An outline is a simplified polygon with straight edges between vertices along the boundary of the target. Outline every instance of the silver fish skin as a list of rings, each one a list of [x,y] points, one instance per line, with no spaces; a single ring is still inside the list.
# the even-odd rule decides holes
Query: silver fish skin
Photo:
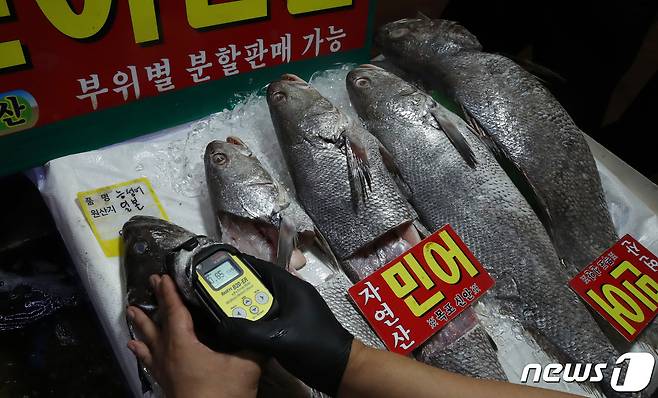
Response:
[[[390,151],[411,191],[410,201],[424,224],[433,231],[449,223],[497,282],[492,291],[482,299],[485,304],[492,302],[527,329],[548,353],[558,353],[557,358],[577,363],[613,363],[618,355],[585,306],[564,282],[567,277],[560,264],[560,260],[544,227],[527,202],[486,147],[471,131],[464,121],[441,106],[430,96],[394,75],[372,65],[365,65],[348,73],[347,84],[352,103],[368,128]],[[468,145],[476,161],[470,164],[457,149],[456,145]],[[449,139],[450,135],[461,135],[465,142]],[[603,385],[609,385],[609,372]]]
[[[293,75],[286,75],[281,80],[275,81],[269,85],[267,99],[273,123],[296,188],[298,198],[339,259],[347,258],[388,232],[415,219],[416,215],[400,192],[383,163],[379,142],[358,123],[351,120],[306,82]]]
[[[314,233],[315,228],[311,219],[294,199],[289,196],[264,168],[258,158],[249,151],[245,144],[231,137],[230,142],[214,141],[208,144],[205,157],[207,181],[214,209],[220,220],[223,214],[233,216],[231,224],[224,227],[225,231],[234,228],[237,221],[242,224],[241,231],[249,230],[249,223],[255,230],[259,223],[265,222],[278,229],[281,223],[281,212],[291,211],[290,217],[298,228],[298,232]],[[366,323],[348,299],[347,289],[352,285],[342,272],[336,272],[316,288],[343,326],[363,342],[373,347],[383,348],[383,344]],[[229,242],[242,252],[249,252],[253,247],[267,245],[263,242],[253,242],[259,238],[252,236],[250,240],[238,238],[235,242]],[[275,261],[262,251],[258,253],[248,253],[264,260]],[[268,238],[261,235],[261,240]],[[319,248],[324,251],[329,248]]]
[[[343,273],[337,272],[322,283],[315,287],[318,291],[343,327],[356,337],[358,340],[371,347],[381,349],[385,349],[384,345],[357,310],[354,307],[350,301],[347,291],[353,284]]]
[[[282,79],[271,83],[268,89],[268,102],[272,119],[289,166],[300,201],[343,263],[343,268],[354,283],[410,248],[409,243],[397,234],[418,217],[403,196],[391,175],[392,170],[384,165],[385,150],[377,139],[344,115],[307,83],[294,75],[285,75]],[[494,349],[480,325],[461,314],[455,321],[453,327],[441,331],[422,347],[421,359],[435,366],[476,377],[495,379],[505,379]],[[361,184],[349,180],[358,177],[353,168],[360,164],[368,167],[366,182]],[[360,157],[358,162],[349,156]]]
[[[255,220],[269,224],[276,228],[280,226],[282,217],[286,216],[290,217],[299,233],[313,233],[313,222],[294,199],[288,193],[281,184],[274,179],[266,170],[245,143],[234,137],[230,137],[227,141],[214,141],[208,144],[204,157],[207,184],[215,214],[223,213],[250,220]]]
[[[381,27],[377,34],[376,41],[388,59],[407,70],[421,75],[461,104],[479,131],[492,139],[498,151],[524,174],[523,178],[530,182],[548,213],[544,218],[558,253],[573,276],[607,249],[618,239],[608,211],[594,159],[582,133],[565,110],[547,89],[532,75],[511,60],[500,55],[483,52],[477,38],[456,22],[422,18],[401,20]]]
[[[299,253],[294,251],[301,239],[309,241],[315,236],[315,228],[311,219],[298,203],[278,181],[274,179],[244,142],[235,137],[228,137],[226,141],[213,141],[207,145],[204,158],[207,185],[211,203],[218,222],[219,238],[239,248],[244,252],[266,260],[288,266],[292,256],[299,257]]]

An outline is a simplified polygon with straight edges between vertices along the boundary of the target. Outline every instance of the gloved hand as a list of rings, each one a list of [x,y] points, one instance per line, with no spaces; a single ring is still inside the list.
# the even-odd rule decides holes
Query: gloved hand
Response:
[[[229,339],[241,349],[252,350],[272,356],[288,371],[310,386],[331,395],[336,394],[349,359],[353,336],[342,327],[320,295],[312,285],[292,275],[273,264],[245,255],[247,260],[260,275],[263,282],[278,302],[279,308],[278,314],[275,318],[268,320],[251,321],[238,318],[230,318],[222,323],[220,331],[224,338]]]

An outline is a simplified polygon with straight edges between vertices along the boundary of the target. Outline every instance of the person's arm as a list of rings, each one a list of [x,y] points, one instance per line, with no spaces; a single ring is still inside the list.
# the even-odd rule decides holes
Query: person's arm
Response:
[[[156,326],[148,316],[137,307],[127,307],[127,316],[142,337],[142,341],[132,339],[128,343],[128,347],[161,385],[168,398],[186,397],[203,398],[247,398],[256,396],[261,370],[258,356],[245,351],[229,354],[215,352],[200,342],[195,335],[191,316],[177,292],[175,285],[170,277],[153,275],[150,281],[159,305],[159,312],[162,318],[161,327]]]
[[[511,398],[549,398],[574,397],[574,395],[544,389],[498,381],[478,379],[453,373],[423,364],[404,356],[368,347],[354,339],[347,366],[338,391],[338,398],[362,397],[393,398],[408,397],[421,398],[425,397],[438,398],[486,398],[494,396],[501,396]]]
[[[272,320],[255,322],[232,318],[224,322],[224,336],[244,348],[252,349],[276,358],[283,367],[308,385],[331,395],[342,397],[381,397],[402,398],[406,397],[461,398],[487,398],[492,396],[519,397],[568,397],[573,395],[537,388],[496,381],[482,380],[456,374],[426,365],[395,353],[369,348],[357,341],[342,327],[317,291],[313,286],[269,263],[249,257],[250,262],[263,278],[264,283],[271,289],[280,306],[279,316]]]

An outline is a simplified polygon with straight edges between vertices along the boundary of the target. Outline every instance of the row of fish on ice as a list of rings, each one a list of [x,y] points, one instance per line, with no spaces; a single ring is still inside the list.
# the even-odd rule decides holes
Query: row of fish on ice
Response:
[[[381,28],[376,39],[397,75],[374,65],[362,65],[347,74],[346,87],[360,121],[348,116],[307,82],[291,74],[269,84],[266,96],[272,121],[294,185],[290,190],[274,177],[239,137],[208,143],[204,158],[207,186],[217,224],[216,237],[197,237],[202,247],[215,241],[227,242],[245,253],[276,263],[297,275],[307,262],[319,260],[335,269],[317,288],[344,325],[359,338],[373,346],[383,346],[347,299],[346,289],[412,247],[428,233],[450,223],[497,282],[495,287],[475,306],[461,314],[414,352],[417,359],[434,366],[475,377],[507,380],[494,343],[479,318],[494,316],[523,332],[518,335],[563,362],[614,364],[620,352],[630,348],[600,320],[595,317],[567,286],[567,280],[617,240],[592,156],[581,132],[561,106],[535,78],[505,57],[483,52],[476,38],[457,23],[422,18],[397,21]],[[146,280],[151,273],[173,274],[183,295],[194,305],[189,256],[165,266],[166,254],[196,234],[162,220],[136,216],[121,231],[126,245],[124,258],[129,300],[157,318],[157,309]],[[398,76],[408,73],[449,94],[462,108],[465,121],[438,104],[429,94]],[[272,382],[279,388],[305,395],[314,393],[287,375],[288,382]],[[608,396],[620,395],[610,388],[611,365],[598,387]],[[653,333],[649,333],[640,344],[651,350]],[[286,374],[279,368],[272,374]]]

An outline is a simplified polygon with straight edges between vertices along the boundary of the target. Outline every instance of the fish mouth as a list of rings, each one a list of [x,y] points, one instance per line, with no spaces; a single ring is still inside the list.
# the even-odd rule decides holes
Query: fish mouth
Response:
[[[132,240],[135,237],[141,232],[148,229],[158,224],[155,218],[148,216],[132,216],[123,226],[120,233],[125,242]]]
[[[246,145],[240,138],[233,136],[229,136],[226,138],[226,142],[232,144],[246,147]]]
[[[422,18],[414,17],[412,18],[405,18],[392,22],[392,24],[403,24],[413,22],[419,22],[430,18]]]
[[[267,96],[268,104],[279,104],[285,102],[284,100],[290,93],[311,88],[311,86],[308,82],[293,74],[284,74],[277,80],[270,83],[267,88]]]
[[[308,84],[307,82],[296,75],[294,74],[283,74],[280,79],[286,81],[287,81],[304,84],[304,85]]]
[[[362,64],[360,65],[356,68],[354,69],[364,69],[377,70],[379,71],[384,69],[375,65],[365,63],[367,64]]]
[[[229,136],[224,140],[214,140],[207,144],[206,149],[206,155],[210,155],[217,151],[220,151],[225,149],[229,146],[233,145],[241,148],[245,151],[249,151],[248,145],[238,137],[234,136]]]
[[[125,223],[121,231],[121,235],[125,243],[131,243],[135,240],[152,240],[157,242],[176,241],[181,237],[192,235],[189,231],[177,225],[156,217],[139,215],[133,217]]]
[[[415,23],[422,22],[422,19],[418,18],[404,18],[394,21],[390,22],[384,25],[379,28],[379,32],[388,35],[393,31],[397,29],[408,27],[409,24],[413,24]],[[384,37],[380,37],[383,39]]]

